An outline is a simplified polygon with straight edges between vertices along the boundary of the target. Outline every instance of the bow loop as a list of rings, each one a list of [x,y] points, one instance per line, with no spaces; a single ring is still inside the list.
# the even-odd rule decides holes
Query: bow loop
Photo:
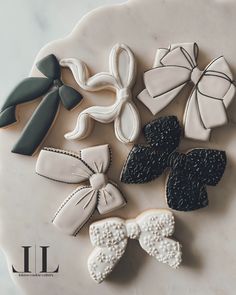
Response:
[[[97,146],[81,150],[80,155],[81,155],[81,159],[95,172],[93,173],[106,173],[110,165],[111,159],[111,151],[109,147],[109,145],[99,145],[101,146]]]
[[[89,179],[93,174],[92,170],[86,165],[81,160],[78,155],[68,152],[57,149],[49,148],[44,148],[40,153],[36,165],[36,172],[40,175],[57,181],[76,184]]]
[[[223,175],[227,161],[226,153],[224,151],[205,149],[195,149],[186,154],[186,169],[193,178],[197,178],[206,185],[217,185]]]
[[[208,197],[205,185],[216,186],[221,179],[224,173],[227,161],[225,152],[221,151],[206,149],[195,149],[184,155],[180,154],[175,161],[168,179],[167,186],[167,201],[170,208],[182,211],[190,211],[206,207],[208,204]]]
[[[95,248],[89,257],[88,262],[88,268],[91,276],[96,282],[101,283],[112,271],[115,266],[123,256],[127,245],[128,238],[139,240],[140,245],[149,255],[153,256],[160,262],[165,263],[174,268],[178,267],[181,262],[181,247],[179,243],[167,237],[171,236],[174,231],[174,218],[171,212],[166,210],[150,210],[140,215],[135,219],[125,221],[119,218],[111,218],[96,222],[90,226],[90,235],[91,243]]]
[[[166,210],[149,210],[136,218],[136,222],[137,222],[141,230],[142,234],[151,234],[157,237],[158,235],[158,240],[162,239],[163,237],[167,237],[171,236],[174,232],[174,217],[172,213],[170,211]]]
[[[108,145],[102,145],[81,150],[80,155],[62,150],[47,148],[41,151],[36,164],[36,171],[39,175],[62,182],[69,183],[73,183],[77,184],[86,181],[90,181],[90,186],[81,186],[65,200],[58,210],[54,219],[53,222],[56,226],[65,232],[72,235],[76,235],[82,227],[89,219],[96,209],[97,209],[100,214],[105,214],[122,207],[126,204],[123,196],[119,189],[109,182],[106,173],[110,164],[110,150]]]
[[[206,68],[206,69],[203,73],[202,79],[200,79],[198,86],[198,91],[204,95],[214,99],[219,99],[223,100],[232,85],[233,79],[232,74],[228,65],[224,57],[220,57],[216,59]]]
[[[60,80],[61,74],[60,64],[55,56],[56,55],[50,54],[39,61],[36,65],[39,71],[45,75],[48,78],[55,80]]]
[[[144,129],[144,135],[147,142],[150,146],[157,148],[163,151],[173,151],[179,146],[181,133],[181,129],[178,121],[176,117],[174,116],[170,116],[168,117],[163,117],[153,121],[145,126]]]
[[[176,43],[178,44],[173,44],[169,46],[168,54],[169,52],[173,57],[172,52],[175,52],[175,59],[172,60],[177,62],[177,65],[185,67],[191,69],[191,70],[197,66],[197,60],[199,52],[199,48],[197,44],[198,43]]]
[[[117,44],[112,48],[110,56],[110,70],[111,74],[115,77],[119,86],[119,89],[128,89],[133,87],[135,82],[135,75],[137,70],[136,67],[136,63],[135,58],[133,53],[127,45],[123,44]]]
[[[162,57],[161,58],[160,63],[162,66],[166,66],[181,67],[187,69],[191,71],[196,65],[196,62],[195,57],[194,59],[183,46],[179,47],[175,47],[169,48],[169,51]]]
[[[107,220],[107,222],[100,221],[96,222],[90,226],[90,237],[92,245],[95,246],[104,248],[105,247],[113,248],[114,246],[118,244],[122,241],[128,238],[125,223],[122,219],[117,218],[113,218],[115,219]]]

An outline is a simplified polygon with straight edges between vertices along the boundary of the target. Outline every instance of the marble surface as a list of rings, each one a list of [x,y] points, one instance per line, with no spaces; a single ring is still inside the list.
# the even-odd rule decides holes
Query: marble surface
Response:
[[[67,35],[81,18],[88,12],[100,6],[125,2],[125,0],[71,0],[67,1],[61,0],[23,0],[19,1],[11,0],[0,0],[0,27],[1,43],[0,52],[2,57],[0,71],[0,104],[9,92],[16,84],[19,80],[28,75],[34,59],[39,50],[47,43],[53,40]],[[1,295],[20,295],[20,291],[16,288],[11,279],[7,268],[6,259],[2,252],[0,252],[0,277]]]
[[[3,169],[0,169],[0,178],[4,180],[4,186],[0,186],[0,217],[1,229],[0,242],[8,257],[8,265],[22,266],[22,257],[18,247],[27,243],[41,245],[48,242],[53,250],[51,267],[58,263],[62,266],[60,272],[52,281],[41,278],[30,279],[12,276],[17,284],[22,287],[27,295],[91,295],[99,293],[106,295],[138,295],[159,293],[163,295],[234,295],[236,286],[235,279],[235,222],[236,200],[235,196],[236,162],[236,125],[232,123],[215,131],[210,143],[204,143],[182,140],[180,147],[182,151],[197,147],[212,147],[226,150],[228,154],[228,166],[224,177],[217,188],[208,188],[210,203],[208,208],[191,213],[175,212],[176,226],[175,238],[183,245],[183,263],[178,271],[171,271],[163,265],[144,255],[137,243],[130,243],[123,259],[107,281],[98,287],[90,278],[86,268],[87,258],[92,249],[88,236],[88,227],[75,239],[64,235],[53,227],[50,220],[56,209],[73,189],[71,185],[57,183],[41,178],[32,172],[35,168],[36,156],[24,158],[9,152],[27,119],[37,104],[36,102],[24,108],[24,115],[19,123],[8,132],[0,132],[0,162]],[[107,69],[109,52],[114,43],[123,42],[131,47],[138,61],[138,80],[134,90],[134,96],[143,89],[142,73],[152,65],[156,49],[176,42],[197,41],[200,47],[199,65],[203,67],[213,58],[223,53],[231,65],[234,76],[236,72],[235,53],[236,43],[234,33],[229,27],[235,27],[236,2],[232,0],[129,0],[128,4],[115,8],[111,7],[89,15],[69,37],[63,40],[50,44],[40,51],[38,58],[53,52],[60,58],[72,56],[84,60],[94,73]],[[115,139],[112,126],[97,124],[92,137],[80,142],[67,142],[62,135],[72,128],[78,115],[77,110],[69,113],[62,108],[60,115],[50,135],[45,142],[45,146],[53,146],[76,151],[86,146],[107,143],[111,144],[114,157],[109,175],[116,182],[127,197],[128,203],[126,207],[116,212],[116,216],[130,219],[145,209],[158,208],[166,208],[164,193],[166,175],[162,175],[159,179],[149,184],[129,186],[119,182],[120,170],[130,148],[120,143]],[[86,98],[81,106],[80,110],[99,101],[102,106],[111,102],[111,94],[105,91],[101,93],[83,93]],[[175,114],[182,118],[184,103],[189,93],[187,88],[161,115]],[[142,114],[143,124],[154,118],[140,102],[136,103]],[[39,48],[48,41],[63,36],[61,31],[57,36],[48,36],[48,40],[39,44],[35,50],[34,56]],[[68,11],[63,11],[53,4],[53,9],[60,11],[59,21]],[[236,100],[230,109],[230,115],[236,115]],[[74,85],[71,75],[65,69],[65,78]],[[21,63],[17,63],[15,72],[22,67]],[[24,185],[26,179],[32,185],[28,187]],[[103,218],[96,214],[92,220]],[[7,64],[15,64],[5,57]],[[14,187],[10,180],[14,173]],[[33,59],[29,58],[29,69]],[[15,44],[21,44],[18,39]],[[31,74],[37,74],[34,69]],[[74,15],[74,9],[70,17]]]

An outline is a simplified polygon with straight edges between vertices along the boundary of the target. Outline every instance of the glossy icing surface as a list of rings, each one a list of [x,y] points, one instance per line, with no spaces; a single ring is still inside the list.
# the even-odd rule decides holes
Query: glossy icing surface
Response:
[[[53,224],[67,234],[76,236],[84,225],[92,216],[96,208],[100,214],[106,214],[122,207],[126,204],[121,192],[115,184],[113,184],[108,180],[107,171],[111,163],[111,152],[108,145],[102,145],[84,149],[78,154],[57,149],[53,149],[47,148],[41,151],[36,164],[36,173],[47,178],[61,182],[67,183],[78,184],[85,181],[89,181],[89,185],[80,186],[74,190],[58,209],[53,219]]]
[[[17,122],[16,113],[17,112],[16,108],[18,104],[29,102],[43,95],[45,95],[25,127],[20,137],[11,152],[30,156],[34,154],[49,131],[55,119],[59,109],[60,101],[61,101],[66,109],[70,110],[77,106],[82,100],[81,94],[71,87],[63,84],[61,80],[61,71],[59,62],[55,55],[51,54],[39,61],[36,65],[38,69],[45,77],[30,77],[25,79],[19,83],[6,99],[0,112],[0,127],[6,127],[16,122]]]
[[[188,138],[202,140],[209,140],[211,129],[227,124],[228,120],[226,111],[235,96],[235,87],[233,75],[227,62],[223,56],[214,59],[204,70],[200,70],[198,66],[198,61],[199,49],[197,43],[186,43],[182,44],[173,44],[167,49],[158,49],[156,54],[154,68],[144,73],[144,81],[147,88],[141,92],[138,97],[150,110],[155,115],[168,105],[181,91],[188,83],[192,83],[194,87],[185,107],[184,120],[184,135]]]
[[[116,91],[116,100],[114,104],[110,106],[94,106],[84,110],[83,112],[79,114],[75,129],[71,132],[65,135],[66,139],[82,139],[87,137],[92,132],[94,120],[103,123],[109,123],[114,122],[114,129],[117,139],[123,143],[132,143],[138,138],[140,131],[140,125],[141,125],[139,113],[135,105],[132,101],[132,90],[136,80],[137,68],[135,57],[133,53],[127,45],[121,44],[116,44],[111,50],[109,62],[109,72],[105,72],[99,73],[91,77],[89,77],[87,66],[81,61],[74,58],[62,59],[60,62],[61,65],[70,68],[76,81],[80,87],[88,91],[111,90]],[[121,63],[123,58],[123,64]]]
[[[158,291],[164,295],[174,294],[186,295],[190,294],[202,295],[231,294],[236,287],[235,280],[235,219],[236,201],[235,196],[236,162],[236,126],[232,123],[213,130],[210,143],[202,143],[183,140],[180,147],[182,151],[198,147],[226,150],[229,161],[225,175],[216,190],[209,189],[211,206],[203,210],[187,213],[175,212],[176,226],[175,237],[183,246],[183,264],[178,271],[174,271],[145,254],[135,241],[129,241],[125,255],[128,259],[121,259],[114,272],[99,286],[92,281],[87,270],[87,258],[93,249],[88,237],[88,226],[84,227],[77,238],[72,238],[57,230],[49,221],[55,212],[55,206],[59,206],[76,186],[50,181],[34,174],[37,157],[24,157],[10,153],[11,149],[26,122],[26,116],[17,126],[13,126],[11,130],[0,130],[0,144],[1,180],[5,183],[0,189],[1,246],[7,256],[10,272],[13,279],[26,295],[55,295],[63,293],[70,295],[84,294],[94,295],[101,291],[104,295],[133,294],[154,294]],[[165,1],[149,0],[131,0],[125,5],[100,9],[87,16],[68,38],[54,42],[44,48],[37,57],[37,61],[47,55],[53,53],[61,59],[72,57],[83,60],[94,73],[109,70],[108,59],[111,48],[118,42],[126,44],[131,48],[138,62],[138,72],[134,95],[139,93],[144,89],[143,72],[152,67],[157,48],[162,48],[175,43],[196,41],[201,49],[198,60],[201,69],[214,58],[223,54],[230,65],[235,77],[236,72],[235,51],[236,45],[234,29],[236,25],[235,11],[236,5],[235,1],[207,0],[169,0]],[[74,128],[78,115],[77,109],[69,113],[62,109],[60,115],[44,145],[57,147],[61,149],[77,151],[90,146],[109,143],[115,156],[110,171],[110,178],[117,182],[127,198],[129,205],[116,212],[116,216],[126,219],[133,218],[146,209],[167,207],[164,199],[165,175],[161,176],[158,181],[147,184],[130,186],[119,182],[121,168],[131,148],[117,141],[114,135],[113,125],[104,125],[96,124],[93,135],[78,143],[65,140],[63,135]],[[50,245],[50,266],[60,265],[60,272],[52,278],[24,278],[11,273],[11,266],[22,268],[22,245]],[[81,109],[96,105],[111,105],[115,96],[111,99],[111,93],[106,91],[89,93],[81,91],[85,98]],[[183,118],[184,108],[190,90],[187,85],[184,96],[178,96],[160,115],[178,115],[179,119]],[[137,100],[136,104],[142,116],[142,124],[152,121],[153,117],[147,109]],[[80,91],[69,70],[63,70],[64,79]],[[234,122],[236,111],[234,101],[229,109],[228,115]],[[25,116],[31,115],[37,103],[24,107]],[[32,74],[39,75],[38,71],[33,67]],[[101,216],[95,215],[94,220],[100,220]],[[137,142],[143,142],[142,136]],[[40,266],[41,257],[37,260]]]

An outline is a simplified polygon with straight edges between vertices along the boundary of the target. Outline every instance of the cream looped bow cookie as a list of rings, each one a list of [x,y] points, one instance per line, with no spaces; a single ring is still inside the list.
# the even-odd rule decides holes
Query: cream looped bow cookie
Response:
[[[96,247],[88,258],[88,267],[90,275],[97,283],[101,283],[112,271],[123,255],[127,245],[128,239],[137,239],[141,247],[151,256],[155,257],[160,262],[168,264],[171,268],[177,268],[180,264],[182,259],[181,246],[179,243],[169,238],[174,233],[174,216],[170,211],[154,209],[144,212],[135,219],[125,221],[125,220],[118,218],[111,218],[96,222],[90,226],[90,237],[92,244]]]
[[[102,145],[81,150],[80,155],[62,150],[47,148],[41,151],[36,164],[36,173],[42,176],[62,182],[74,184],[80,183],[85,181],[89,181],[89,185],[79,186],[62,204],[56,213],[53,219],[53,224],[64,232],[71,235],[76,235],[82,227],[92,215],[97,208],[100,214],[105,214],[122,207],[126,204],[126,202],[118,188],[108,180],[106,173],[110,165],[110,151],[108,145]]]
[[[116,136],[118,140],[124,143],[131,143],[136,140],[140,132],[140,118],[139,113],[135,105],[132,101],[132,95],[131,91],[135,83],[136,77],[136,62],[133,54],[129,47],[123,44],[116,44],[111,51],[110,56],[110,72],[102,72],[90,77],[86,64],[85,64],[80,60],[73,58],[62,59],[60,62],[61,66],[68,67],[70,68],[78,85],[83,89],[88,91],[111,90],[116,92],[116,100],[114,104],[109,106],[93,106],[86,109],[79,115],[75,129],[64,136],[68,139],[81,139],[89,136],[92,131],[94,120],[103,123],[110,123],[114,121],[114,127]],[[120,69],[121,54],[125,53],[127,56],[125,69]]]
[[[179,93],[187,83],[191,82],[195,85],[189,98],[185,109],[184,120],[184,131],[186,137],[199,140],[208,140],[212,129],[225,124],[228,122],[227,112],[226,111],[228,107],[235,95],[235,87],[232,73],[224,57],[222,56],[213,60],[203,71],[198,68],[197,61],[199,48],[196,43],[173,44],[167,49],[160,49],[157,51],[154,68],[144,73],[144,80],[146,89],[141,92],[138,97],[141,102],[145,104],[152,113],[156,114],[168,105]]]

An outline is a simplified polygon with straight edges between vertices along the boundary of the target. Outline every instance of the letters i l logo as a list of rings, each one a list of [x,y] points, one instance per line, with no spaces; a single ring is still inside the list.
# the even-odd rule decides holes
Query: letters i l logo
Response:
[[[49,271],[48,268],[48,250],[49,246],[40,246],[41,250],[41,269],[40,273],[58,273],[59,271],[59,264],[54,271]],[[33,247],[31,246],[22,246],[22,247],[24,250],[24,267],[22,271],[20,271],[16,270],[14,266],[12,264],[12,269],[13,273],[32,273],[32,271],[30,269],[30,249]],[[35,273],[36,271],[36,246],[35,248]]]

